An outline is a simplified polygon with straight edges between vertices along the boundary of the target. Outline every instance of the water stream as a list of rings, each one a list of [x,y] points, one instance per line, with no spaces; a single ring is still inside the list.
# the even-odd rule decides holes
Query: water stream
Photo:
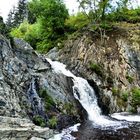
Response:
[[[28,96],[29,102],[30,102],[34,117],[36,115],[40,115],[41,116],[47,121],[48,118],[45,112],[44,105],[36,90],[36,84],[35,80],[37,79],[33,78],[32,78],[28,91],[27,90]]]
[[[65,65],[61,63],[56,61],[52,61],[49,59],[46,60],[51,64],[51,66],[55,73],[60,73],[66,75],[64,76],[72,77],[73,79],[74,86],[73,87],[73,92],[74,96],[81,104],[86,111],[87,111],[88,115],[88,119],[90,120],[94,127],[102,129],[106,129],[110,128],[110,127],[114,129],[127,128],[129,124],[128,122],[124,121],[125,120],[130,121],[134,121],[139,120],[140,122],[140,116],[136,116],[128,115],[130,116],[125,116],[121,114],[113,114],[112,117],[104,116],[104,115],[101,114],[101,110],[98,105],[96,96],[92,87],[88,84],[87,80],[84,79],[80,77],[77,77],[68,70],[67,70]],[[62,134],[63,136],[65,131],[61,134],[61,138],[59,139],[62,139]],[[73,140],[71,136],[71,139],[68,140]],[[116,119],[111,119],[113,118],[111,117],[115,118]],[[60,140],[58,139],[53,139],[56,140]],[[117,119],[119,120],[114,120]],[[120,120],[122,121],[119,121]]]

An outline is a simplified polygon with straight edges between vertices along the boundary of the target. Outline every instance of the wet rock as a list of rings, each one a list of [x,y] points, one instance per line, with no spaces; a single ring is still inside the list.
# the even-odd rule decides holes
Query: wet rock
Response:
[[[47,57],[51,59],[52,60],[56,60],[57,57],[58,59],[58,48],[54,47],[54,48],[50,50],[47,54]]]
[[[58,59],[63,63],[67,65],[68,69],[70,69],[75,75],[80,76],[86,79],[89,79],[97,85],[98,89],[100,89],[99,95],[102,103],[106,105],[107,104],[110,113],[124,111],[129,111],[131,104],[131,96],[127,96],[129,97],[128,101],[124,101],[121,97],[125,95],[122,95],[127,92],[131,94],[131,89],[134,87],[139,87],[140,83],[139,82],[140,78],[139,74],[140,70],[139,66],[140,54],[140,49],[139,51],[140,46],[139,41],[131,39],[131,36],[135,36],[135,34],[139,36],[133,29],[129,31],[121,28],[114,28],[114,30],[106,33],[107,38],[104,45],[102,44],[99,36],[92,32],[88,31],[83,31],[80,36],[74,39],[70,38],[65,44],[65,47],[60,50]]]
[[[4,117],[0,119],[0,126],[4,129],[0,129],[0,139],[4,139],[8,138],[15,139],[36,139],[34,137],[45,139],[47,139],[52,131],[47,128],[43,128],[35,126],[31,121],[36,122],[40,125],[47,126],[48,124],[48,120],[54,116],[58,116],[61,114],[65,113],[65,116],[62,122],[58,124],[62,127],[61,128],[65,127],[72,122],[80,121],[80,114],[82,107],[79,109],[77,106],[78,102],[74,100],[72,88],[73,84],[72,79],[65,76],[54,73],[50,65],[46,60],[46,56],[40,55],[33,50],[29,44],[24,41],[20,39],[14,39],[14,44],[15,45],[11,46],[9,41],[4,37],[0,36],[1,41],[0,48],[0,109],[0,116]],[[66,104],[70,104],[68,103],[72,104],[73,109],[72,107],[69,111]],[[28,121],[23,121],[25,119]]]
[[[16,139],[22,140],[26,140],[32,137],[33,140],[33,138],[36,139],[34,138],[42,139],[46,139],[50,138],[53,134],[53,131],[48,128],[42,128],[34,125],[30,120],[26,119],[19,118],[5,117],[0,116],[0,139],[3,140],[9,139],[14,140],[18,140]]]

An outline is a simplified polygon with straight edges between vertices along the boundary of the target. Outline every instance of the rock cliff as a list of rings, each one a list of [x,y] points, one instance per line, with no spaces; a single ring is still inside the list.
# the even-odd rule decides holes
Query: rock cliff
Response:
[[[63,75],[58,75],[53,72],[50,66],[45,57],[38,54],[31,48],[31,46],[22,40],[18,39],[14,39],[12,47],[10,43],[4,36],[0,35],[0,95],[0,139],[4,140],[5,139],[9,138],[13,140],[16,139],[22,140],[39,138],[44,139],[48,139],[53,133],[53,131],[47,127],[61,129],[69,125],[74,123],[82,118],[79,113],[81,110],[77,108],[78,103],[73,99],[72,92],[72,87],[73,83],[71,79]],[[35,125],[39,125],[45,127],[43,128]]]
[[[57,53],[54,54],[58,56],[57,59],[67,65],[70,70],[77,75],[79,75],[87,79],[96,90],[99,98],[99,103],[105,104],[102,107],[104,112],[113,113],[113,112],[128,111],[138,112],[140,104],[138,101],[136,104],[136,98],[139,99],[140,89],[139,90],[140,80],[140,26],[134,24],[122,23],[124,24],[115,27],[111,30],[102,33],[93,31],[90,29],[84,29],[75,33],[69,37],[64,46],[66,46]]]

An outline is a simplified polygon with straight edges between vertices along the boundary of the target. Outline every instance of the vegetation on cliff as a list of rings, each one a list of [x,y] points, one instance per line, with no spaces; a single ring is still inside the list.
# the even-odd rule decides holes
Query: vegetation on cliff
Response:
[[[69,15],[68,11],[65,5],[62,0],[33,0],[29,2],[25,0],[20,0],[17,8],[13,8],[12,12],[10,12],[7,20],[6,25],[0,19],[0,32],[5,35],[6,29],[10,30],[10,34],[14,37],[21,38],[27,41],[34,49],[44,53],[48,52],[51,48],[56,47],[61,48],[64,46],[63,43],[69,36],[73,38],[73,40],[79,36],[80,32],[84,29],[91,31],[93,33],[98,34],[96,45],[98,45],[103,48],[97,50],[103,53],[100,54],[106,57],[103,58],[107,59],[111,57],[121,63],[123,63],[122,59],[117,57],[116,52],[119,53],[115,43],[110,44],[105,43],[110,39],[107,36],[107,31],[115,30],[114,26],[119,26],[121,24],[128,28],[129,23],[140,23],[140,7],[135,8],[130,6],[133,2],[133,0],[126,0],[118,1],[114,4],[111,0],[99,0],[101,1],[93,0],[78,0],[80,6],[80,10],[77,14],[73,15]],[[117,81],[123,85],[123,79],[121,82],[121,79],[114,77],[110,74],[111,68],[108,70],[104,66],[103,62],[96,62],[92,60],[87,67],[94,73],[107,83],[108,89],[111,89],[113,96],[119,96],[118,105],[126,106],[125,102],[131,102],[132,110],[136,112],[138,106],[140,106],[139,97],[139,90],[136,86],[136,88],[127,89],[126,91],[121,91],[119,86],[117,87],[114,83]],[[50,97],[47,96],[46,91],[42,91],[41,96],[46,100],[45,105],[47,109],[53,107],[53,102]],[[125,75],[126,82],[134,87],[135,83],[135,77],[131,76],[128,72]],[[130,35],[132,41],[139,44],[139,31],[137,37]],[[88,39],[86,43],[87,44],[93,43],[93,39]],[[64,110],[69,110],[70,105],[66,105]],[[40,118],[35,117],[35,121],[40,122]],[[55,125],[55,120],[53,117],[51,121]],[[78,60],[83,60],[82,55]],[[115,38],[115,33],[111,35]],[[123,21],[126,24],[122,24]],[[112,49],[109,49],[111,45]],[[116,46],[113,48],[114,44]],[[112,52],[114,53],[112,56]],[[122,64],[118,64],[119,66]]]
[[[69,15],[65,5],[62,0],[33,0],[29,2],[25,0],[19,0],[18,6],[13,8],[10,12],[6,23],[9,29],[11,29],[11,35],[14,37],[22,38],[31,44],[33,48],[43,53],[48,52],[51,48],[56,47],[61,48],[63,45],[63,41],[67,39],[68,35],[75,32],[75,31],[80,30],[84,27],[88,27],[92,30],[100,32],[100,34],[104,34],[105,30],[111,29],[115,22],[122,22],[124,21],[134,23],[140,22],[140,9],[131,7],[133,0],[127,0],[117,1],[116,0],[114,4],[111,0],[99,0],[101,1],[93,0],[78,0],[80,9],[79,13],[73,15]]]

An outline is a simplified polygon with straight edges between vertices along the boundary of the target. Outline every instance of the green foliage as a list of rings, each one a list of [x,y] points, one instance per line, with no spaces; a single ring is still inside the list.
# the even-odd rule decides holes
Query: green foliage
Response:
[[[43,127],[47,126],[46,125],[46,122],[45,121],[42,117],[42,116],[37,115],[33,117],[33,122],[37,125]]]
[[[74,105],[71,103],[65,103],[63,107],[63,112],[70,115],[74,115],[75,113]]]
[[[44,99],[45,107],[46,111],[49,111],[54,105],[55,107],[55,102],[53,100],[51,96],[49,96],[48,91],[45,89],[41,89],[39,92],[39,96]]]
[[[102,66],[100,64],[92,63],[90,65],[90,69],[96,73],[98,75],[102,77],[104,76]]]
[[[22,38],[23,39],[30,43],[33,48],[36,49],[41,52],[45,52],[44,53],[50,50],[51,48],[56,47],[59,42],[62,42],[61,39],[63,40],[65,35],[64,33],[65,25],[65,21],[68,16],[68,12],[65,6],[61,0],[32,0],[32,1],[28,3],[28,6],[29,12],[33,17],[33,19],[31,19],[30,23],[34,23],[35,24],[30,24],[26,21],[25,21],[19,25],[19,27],[12,29],[11,34],[14,37]]]
[[[111,24],[108,22],[103,22],[102,23],[101,22],[99,26],[101,29],[108,30],[112,30],[112,24]]]
[[[3,21],[3,19],[0,15],[0,34],[4,35],[5,36],[9,39],[10,39],[10,40],[12,44],[12,39],[10,35],[9,34],[9,30]]]
[[[41,52],[47,51],[53,47],[56,46],[57,42],[57,40],[63,36],[64,36],[64,30],[65,24],[64,26],[65,21],[68,17],[68,12],[65,6],[61,0],[32,0],[29,4],[29,9],[32,14],[37,18],[37,22],[39,22],[40,26],[40,28],[39,33],[40,31],[40,36],[39,40],[36,45],[38,50]]]
[[[17,7],[14,6],[10,11],[8,15],[7,22],[6,20],[6,25],[7,25],[9,29],[17,27],[25,20],[26,17],[27,19],[27,0],[19,0],[17,4]]]
[[[40,35],[39,31],[40,25],[37,23],[32,25],[30,24],[26,21],[25,21],[21,24],[20,25],[20,26],[16,28],[13,28],[11,31],[11,35],[14,37],[21,38],[28,42],[35,50],[36,48],[36,44],[38,41],[40,37]]]
[[[3,21],[3,19],[0,15],[0,33],[3,34],[5,33],[6,27]]]
[[[50,128],[56,128],[57,124],[58,121],[56,116],[53,116],[50,120],[49,118],[48,124]]]
[[[140,8],[134,9],[128,9],[124,8],[126,9],[119,9],[113,12],[108,14],[107,16],[107,20],[112,21],[121,21],[119,22],[124,21],[132,23],[135,23],[140,22]]]
[[[87,16],[83,13],[81,12],[82,13],[78,13],[75,15],[70,16],[69,19],[67,19],[65,23],[66,25],[67,26],[73,30],[75,30],[83,28],[83,27],[88,25],[89,24],[89,20]]]
[[[134,79],[134,78],[129,75],[126,75],[126,78],[130,84],[133,83]]]
[[[112,90],[112,94],[116,96],[118,96],[120,92],[121,91],[117,88],[113,87]]]
[[[78,0],[79,3],[81,8],[82,8],[85,13],[86,13],[87,9],[89,9],[90,13],[89,11],[89,16],[87,13],[87,15],[92,22],[96,24],[101,21],[104,21],[105,19],[106,12],[107,14],[109,10],[110,12],[111,6],[111,0],[100,0],[102,1],[94,0]]]
[[[140,88],[136,87],[132,89],[132,103],[133,107],[137,107],[135,106],[140,105]]]
[[[121,99],[126,102],[128,101],[129,93],[127,92],[123,92],[121,96]]]

